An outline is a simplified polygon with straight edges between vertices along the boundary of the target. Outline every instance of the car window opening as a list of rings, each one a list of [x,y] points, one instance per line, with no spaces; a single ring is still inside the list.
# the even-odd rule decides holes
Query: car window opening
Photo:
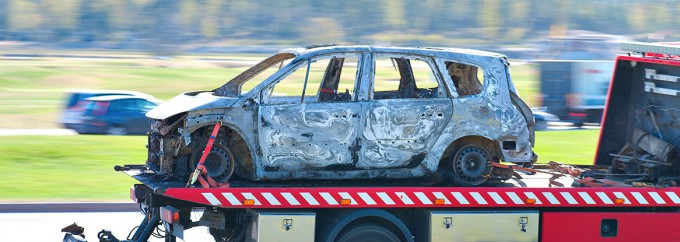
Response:
[[[480,68],[475,66],[459,63],[446,61],[445,63],[448,74],[450,76],[459,95],[459,96],[463,96],[480,94],[482,90],[483,84],[483,70],[479,71]]]
[[[435,77],[429,64],[423,60],[402,58],[379,58],[376,62],[376,67],[374,89],[374,99],[397,99],[420,98],[434,98],[438,97],[439,84]],[[393,69],[389,68],[390,64]]]
[[[307,64],[299,67],[273,86],[267,102],[274,104],[312,102],[340,102],[353,100],[353,91],[355,87],[358,63],[358,57],[334,57],[330,58],[313,59],[306,62]]]

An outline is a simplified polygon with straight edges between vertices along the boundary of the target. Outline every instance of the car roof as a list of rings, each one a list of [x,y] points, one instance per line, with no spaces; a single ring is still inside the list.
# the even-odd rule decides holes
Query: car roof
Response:
[[[278,53],[291,53],[299,56],[311,54],[312,55],[316,55],[326,53],[364,52],[404,53],[437,57],[449,57],[449,55],[459,55],[483,57],[494,58],[505,58],[505,55],[497,53],[471,49],[440,47],[406,47],[384,46],[351,45],[350,45],[317,45],[301,48],[295,48],[283,49]]]
[[[150,100],[146,98],[142,97],[125,95],[105,95],[101,96],[98,96],[86,98],[83,100],[94,101],[114,101],[118,100],[135,99],[145,100],[147,101],[154,102],[154,100]]]
[[[97,94],[104,93],[121,94],[134,95],[145,96],[149,96],[151,95],[147,94],[141,92],[125,90],[116,90],[96,89],[76,89],[72,90],[68,90],[69,93],[75,94],[79,93],[88,94]]]

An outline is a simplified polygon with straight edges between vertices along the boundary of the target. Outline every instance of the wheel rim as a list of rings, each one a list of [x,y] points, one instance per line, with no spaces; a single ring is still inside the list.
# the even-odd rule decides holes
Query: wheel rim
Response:
[[[204,166],[206,167],[208,174],[212,177],[217,177],[224,173],[228,169],[230,160],[229,159],[228,154],[221,149],[214,147],[204,162]]]
[[[458,151],[453,161],[454,174],[462,181],[466,183],[466,185],[479,185],[486,181],[491,170],[491,160],[487,151],[483,148],[477,145],[468,145]]]
[[[233,172],[233,156],[227,148],[223,148],[219,145],[215,144],[212,149],[210,153],[206,159],[203,164],[206,168],[208,175],[217,181],[224,181],[228,180]],[[205,145],[198,146],[198,147],[191,160],[191,167],[195,168],[200,160],[202,153],[205,149]]]

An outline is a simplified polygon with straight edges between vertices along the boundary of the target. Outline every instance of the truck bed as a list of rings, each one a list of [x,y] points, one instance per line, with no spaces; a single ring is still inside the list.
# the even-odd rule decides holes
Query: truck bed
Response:
[[[227,208],[387,208],[420,208],[424,207],[443,208],[469,208],[490,207],[505,208],[516,207],[642,207],[680,207],[680,187],[661,188],[649,187],[571,187],[574,179],[568,176],[555,179],[566,187],[549,187],[549,180],[552,175],[541,173],[520,173],[522,179],[515,178],[502,182],[489,182],[483,187],[455,187],[437,183],[423,186],[423,181],[381,180],[317,181],[273,182],[233,181],[228,188],[184,188],[185,183],[180,181],[168,181],[138,166],[123,172],[139,181],[158,195],[170,198],[203,205]],[[367,187],[366,182],[372,183]]]

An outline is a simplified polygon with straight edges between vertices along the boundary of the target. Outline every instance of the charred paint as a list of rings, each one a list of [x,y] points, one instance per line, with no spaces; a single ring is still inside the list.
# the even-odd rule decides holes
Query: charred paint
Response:
[[[230,140],[239,163],[236,168],[242,167],[241,175],[252,180],[309,179],[406,178],[427,176],[435,173],[445,150],[454,142],[462,137],[477,136],[498,144],[507,141],[515,142],[515,149],[499,150],[504,161],[519,163],[532,161],[533,132],[520,108],[513,105],[509,94],[516,91],[509,77],[507,63],[502,55],[480,51],[459,49],[411,48],[354,46],[332,46],[306,49],[290,49],[255,66],[213,92],[198,92],[181,95],[147,114],[151,118],[162,120],[187,111],[184,123],[169,135],[160,138],[177,145],[164,146],[161,151],[150,150],[150,154],[166,154],[161,161],[170,164],[189,151],[192,137],[204,127],[221,121],[231,132],[223,138]],[[271,90],[278,81],[310,58],[323,55],[341,57],[349,53],[361,55],[353,99],[324,101],[318,97],[307,99],[302,103],[300,97],[278,100],[270,96]],[[399,84],[409,88],[409,96],[398,92],[372,93],[374,56],[379,54],[406,59],[413,58],[425,61],[431,66],[440,85],[437,89],[420,89],[412,85]],[[465,95],[458,93],[444,62],[460,63],[483,69],[484,86],[471,87],[474,91]],[[248,93],[241,93],[240,86],[260,69],[289,58],[295,58]],[[400,59],[400,73],[405,76],[411,70],[403,67],[409,63]],[[336,71],[343,63],[336,62],[332,70]],[[170,141],[170,135],[181,138]]]

